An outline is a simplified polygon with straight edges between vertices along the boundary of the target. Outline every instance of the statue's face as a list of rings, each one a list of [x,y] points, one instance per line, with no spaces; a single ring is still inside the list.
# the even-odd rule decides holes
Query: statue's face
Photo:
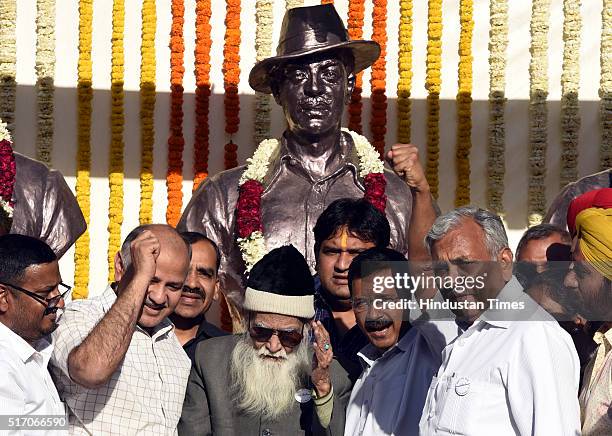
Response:
[[[319,56],[313,56],[297,60],[285,65],[281,75],[283,79],[275,93],[275,100],[282,106],[290,131],[299,136],[315,137],[327,134],[339,129],[345,104],[349,101],[353,80],[349,79],[347,69],[341,60],[327,54]]]

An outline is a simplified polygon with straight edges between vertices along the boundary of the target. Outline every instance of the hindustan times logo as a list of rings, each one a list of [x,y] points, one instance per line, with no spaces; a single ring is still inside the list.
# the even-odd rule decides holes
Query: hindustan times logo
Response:
[[[413,275],[406,273],[396,273],[395,275],[377,276],[373,277],[372,287],[373,292],[379,294],[383,293],[386,289],[405,290],[414,293],[419,289],[435,288],[440,289],[451,289],[457,293],[462,293],[468,290],[483,290],[487,273],[474,276],[444,276],[424,274],[417,275]]]

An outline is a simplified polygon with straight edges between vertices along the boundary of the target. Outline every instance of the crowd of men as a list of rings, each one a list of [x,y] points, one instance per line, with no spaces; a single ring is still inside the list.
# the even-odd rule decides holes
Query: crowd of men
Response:
[[[271,93],[283,108],[288,126],[264,176],[261,198],[246,205],[259,217],[248,216],[249,223],[261,221],[266,251],[249,270],[243,257],[245,235],[239,235],[236,208],[246,208],[240,181],[246,172],[244,166],[211,177],[196,191],[176,229],[164,224],[144,224],[130,231],[114,259],[114,280],[93,298],[68,300],[71,288],[61,278],[58,260],[84,229],[78,206],[69,195],[61,202],[16,201],[11,225],[0,232],[0,434],[155,435],[488,435],[611,435],[612,423],[612,170],[573,182],[559,194],[543,224],[527,229],[513,255],[501,217],[472,205],[440,213],[431,196],[415,145],[393,144],[377,186],[362,170],[355,139],[339,126],[358,73],[377,59],[381,49],[371,41],[351,41],[332,4],[288,10],[277,55],[259,62],[251,71],[250,84],[257,91]],[[9,417],[66,416],[66,425],[38,427],[26,419],[19,429]],[[215,300],[221,302],[232,322],[219,325],[206,317]],[[15,190],[27,200],[29,188],[17,166]]]

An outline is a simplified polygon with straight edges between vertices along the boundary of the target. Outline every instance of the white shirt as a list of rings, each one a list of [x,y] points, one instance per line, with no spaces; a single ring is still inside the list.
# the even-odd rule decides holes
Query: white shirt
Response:
[[[413,327],[402,337],[398,343],[382,354],[371,344],[366,345],[358,354],[364,370],[353,387],[346,414],[345,436],[378,435],[399,435],[412,436],[418,434],[419,421],[429,385],[439,366],[442,348],[431,345],[419,328]]]
[[[116,300],[116,293],[109,287],[101,295],[85,300],[76,301],[68,305],[58,328],[54,333],[55,348],[51,362],[52,371],[57,383],[58,389],[68,408],[71,434],[113,435],[167,435],[176,434],[176,428],[181,414],[191,363],[174,333],[172,323],[167,319],[158,325],[151,336],[138,326],[133,335],[126,356],[107,384],[97,389],[88,389],[77,384],[70,379],[67,366],[68,354],[84,340],[97,323],[105,315]]]
[[[517,280],[513,277],[499,294],[501,300],[524,301],[534,309],[528,321],[504,320],[491,316],[491,310],[487,311],[468,329],[445,348],[442,355],[442,364],[429,389],[420,425],[420,435],[484,435],[488,436],[519,435],[563,436],[580,434],[580,417],[577,397],[579,374],[579,361],[570,337],[554,319],[525,294]]]
[[[61,401],[47,367],[54,346],[47,339],[41,339],[33,346],[0,322],[0,414],[5,415],[14,415],[18,416],[31,415],[48,415],[65,416],[65,407]],[[0,435],[18,435],[65,434],[67,431],[30,431],[26,430],[11,432],[0,430]]]

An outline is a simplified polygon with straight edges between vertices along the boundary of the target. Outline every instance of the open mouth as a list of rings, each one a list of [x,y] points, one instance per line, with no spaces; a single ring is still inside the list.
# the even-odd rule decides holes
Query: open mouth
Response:
[[[166,307],[165,305],[160,306],[158,305],[153,305],[146,303],[145,304],[145,309],[146,309],[150,312],[157,314],[158,313]]]
[[[381,320],[365,321],[365,328],[368,333],[375,334],[381,334],[384,336],[393,323],[390,319]]]

